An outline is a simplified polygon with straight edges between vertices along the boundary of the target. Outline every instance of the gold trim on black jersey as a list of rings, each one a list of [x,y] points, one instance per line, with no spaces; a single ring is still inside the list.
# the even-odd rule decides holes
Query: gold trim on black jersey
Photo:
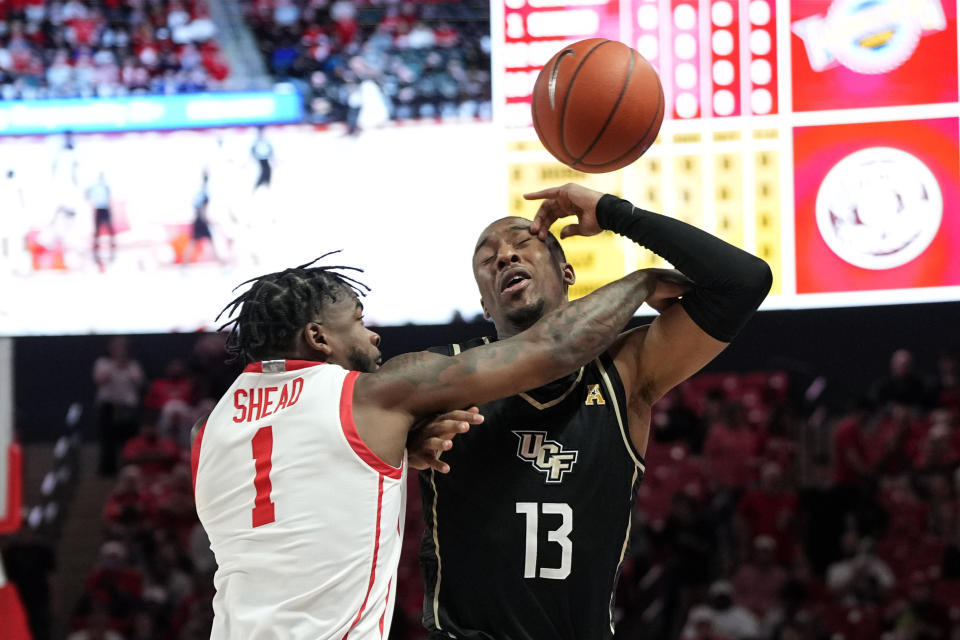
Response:
[[[641,471],[645,473],[645,464],[639,457],[630,439],[623,420],[615,391],[609,376],[600,359],[598,357],[594,362],[596,364],[612,400],[615,414],[625,446],[630,456],[635,464]]]
[[[433,493],[432,516],[432,536],[434,544],[434,551],[437,562],[437,576],[433,591],[433,604],[434,624],[437,630],[442,630],[439,617],[439,598],[442,573],[442,565],[439,548],[438,529],[438,515],[437,511],[438,493],[435,482],[435,470],[430,468],[430,483]],[[459,351],[459,345],[454,345],[457,351]]]
[[[584,368],[581,367],[577,376],[568,389],[562,393],[559,397],[553,399],[545,403],[540,402],[527,394],[522,392],[517,395],[529,403],[530,405],[539,410],[544,410],[555,406],[565,400],[569,395],[579,384],[583,376]]]

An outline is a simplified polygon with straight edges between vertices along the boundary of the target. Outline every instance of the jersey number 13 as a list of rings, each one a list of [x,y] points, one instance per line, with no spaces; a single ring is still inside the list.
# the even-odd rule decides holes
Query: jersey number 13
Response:
[[[526,535],[524,563],[524,578],[539,578],[559,580],[565,579],[570,575],[572,562],[572,543],[569,537],[573,527],[573,511],[567,503],[551,503],[517,502],[516,513],[524,515],[526,520]],[[560,515],[562,520],[559,528],[547,532],[548,542],[560,544],[561,549],[561,562],[559,567],[538,567],[538,536],[540,515]]]

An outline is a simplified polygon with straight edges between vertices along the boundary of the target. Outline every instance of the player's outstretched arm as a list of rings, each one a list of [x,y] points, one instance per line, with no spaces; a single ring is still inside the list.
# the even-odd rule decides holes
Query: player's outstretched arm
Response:
[[[668,390],[697,371],[717,355],[738,333],[766,296],[772,283],[771,269],[764,261],[684,222],[639,209],[627,201],[573,184],[569,184],[524,196],[543,200],[530,231],[544,237],[551,224],[560,217],[577,215],[578,223],[564,227],[560,235],[593,235],[607,229],[631,239],[663,257],[694,282],[695,286],[683,296],[681,304],[670,307],[648,327],[627,337],[616,353],[618,365],[631,379],[624,382],[649,405]]]
[[[610,346],[639,306],[656,287],[656,272],[638,271],[605,286],[580,299],[545,316],[529,329],[513,337],[470,350],[453,357],[424,352],[402,355],[389,361],[375,373],[358,376],[355,389],[355,411],[365,411],[367,419],[396,420],[387,413],[403,415],[408,429],[415,418],[456,407],[478,404],[538,387],[567,374],[593,359]]]

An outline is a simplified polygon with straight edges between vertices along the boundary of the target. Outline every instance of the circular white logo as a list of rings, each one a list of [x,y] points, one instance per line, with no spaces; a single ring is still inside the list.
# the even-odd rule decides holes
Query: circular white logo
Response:
[[[830,169],[819,188],[816,201],[816,219],[820,233],[829,248],[839,257],[850,264],[867,269],[882,270],[900,266],[916,258],[930,245],[940,226],[943,210],[942,192],[934,176],[925,164],[914,156],[899,149],[888,147],[872,147],[857,151],[845,157]]]
[[[856,72],[867,74],[884,73],[898,67],[911,57],[919,42],[923,29],[920,22],[920,16],[915,14],[915,3],[908,0],[835,0],[826,15],[825,35],[831,50],[839,63]]]

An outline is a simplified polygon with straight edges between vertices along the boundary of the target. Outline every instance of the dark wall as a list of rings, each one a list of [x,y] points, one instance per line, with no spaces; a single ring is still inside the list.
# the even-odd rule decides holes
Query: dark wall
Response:
[[[707,368],[716,371],[787,369],[803,385],[818,375],[828,376],[827,399],[836,405],[861,392],[885,370],[891,352],[899,347],[914,350],[920,370],[932,371],[937,355],[945,350],[960,355],[960,302],[948,303],[844,309],[777,311],[764,312],[755,316],[735,342]],[[104,336],[24,337],[15,340],[15,425],[23,441],[52,440],[60,433],[67,408],[73,401],[82,403],[86,410],[82,424],[86,437],[94,438],[92,363],[104,351],[107,340]],[[385,357],[438,344],[459,341],[475,335],[492,335],[492,325],[483,323],[436,326],[381,327]],[[131,336],[134,352],[150,378],[161,374],[166,362],[174,356],[189,357],[198,336],[194,334]]]

